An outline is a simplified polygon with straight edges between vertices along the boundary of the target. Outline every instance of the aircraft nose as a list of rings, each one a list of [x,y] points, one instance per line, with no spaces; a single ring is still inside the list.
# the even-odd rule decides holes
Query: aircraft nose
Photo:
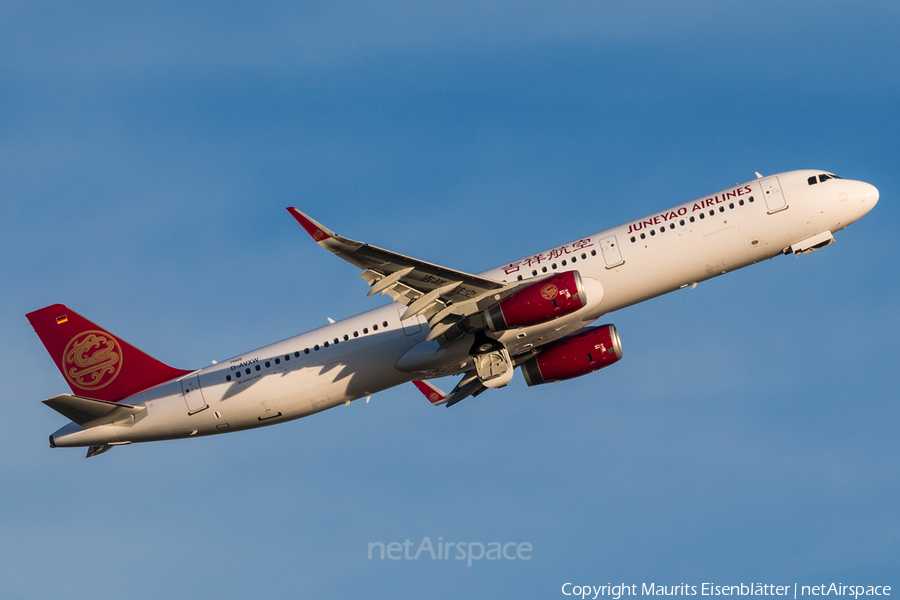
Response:
[[[876,187],[870,184],[861,181],[860,200],[865,214],[872,210],[879,200],[879,193]]]
[[[878,201],[880,196],[878,191],[876,187],[870,184],[866,184],[867,188],[864,194],[866,201],[871,201],[872,208]]]

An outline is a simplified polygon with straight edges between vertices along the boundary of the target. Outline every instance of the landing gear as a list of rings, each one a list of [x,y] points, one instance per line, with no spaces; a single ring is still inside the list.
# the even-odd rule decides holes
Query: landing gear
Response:
[[[492,388],[498,388],[507,385],[512,379],[514,367],[505,347],[499,342],[486,336],[483,332],[479,332],[470,350],[470,354],[475,364],[477,376],[484,386]]]
[[[504,347],[498,341],[488,337],[484,332],[478,332],[475,336],[475,340],[469,352],[472,357],[480,354],[494,352]]]

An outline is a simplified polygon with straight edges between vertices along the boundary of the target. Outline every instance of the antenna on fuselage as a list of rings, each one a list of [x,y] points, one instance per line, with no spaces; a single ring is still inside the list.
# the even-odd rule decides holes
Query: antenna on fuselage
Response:
[[[755,172],[755,174],[757,177],[757,179],[759,179],[763,178],[763,174],[762,176],[759,172]]]

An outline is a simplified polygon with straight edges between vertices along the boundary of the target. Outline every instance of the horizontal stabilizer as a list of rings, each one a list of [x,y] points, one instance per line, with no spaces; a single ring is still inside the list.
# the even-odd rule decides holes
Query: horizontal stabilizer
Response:
[[[114,446],[108,445],[97,445],[95,446],[89,446],[87,453],[86,458],[90,458],[101,454],[111,449]]]
[[[130,405],[64,394],[42,401],[48,406],[82,427],[87,428],[103,425],[137,421],[146,413],[146,407]]]

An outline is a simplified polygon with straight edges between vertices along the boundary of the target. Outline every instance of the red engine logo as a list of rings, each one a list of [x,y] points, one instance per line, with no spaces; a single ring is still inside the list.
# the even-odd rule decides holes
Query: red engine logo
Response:
[[[551,300],[555,298],[558,294],[558,287],[554,284],[550,283],[542,287],[540,291],[542,297],[547,300]]]
[[[110,384],[122,369],[122,351],[117,341],[109,333],[94,330],[80,333],[71,339],[63,354],[63,372],[70,383],[75,387],[85,390],[97,390]]]

